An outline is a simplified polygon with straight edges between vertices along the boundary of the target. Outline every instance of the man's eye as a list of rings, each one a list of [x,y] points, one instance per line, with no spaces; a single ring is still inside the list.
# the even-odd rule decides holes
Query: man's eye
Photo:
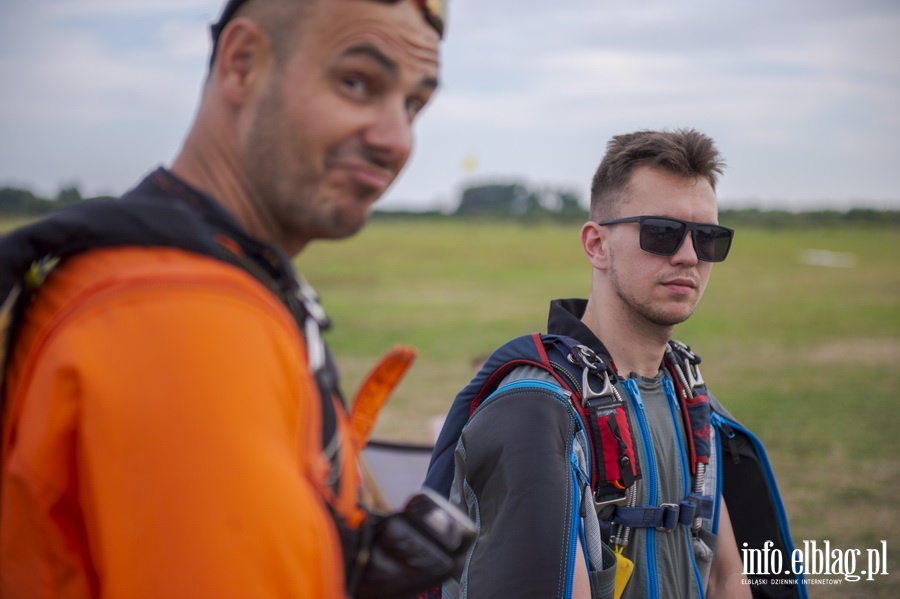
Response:
[[[416,98],[411,98],[407,100],[406,105],[407,112],[410,118],[414,117],[425,107],[425,102],[420,99]]]
[[[348,75],[343,77],[342,84],[345,89],[351,93],[356,94],[364,94],[367,90],[367,82],[363,77],[356,75]]]

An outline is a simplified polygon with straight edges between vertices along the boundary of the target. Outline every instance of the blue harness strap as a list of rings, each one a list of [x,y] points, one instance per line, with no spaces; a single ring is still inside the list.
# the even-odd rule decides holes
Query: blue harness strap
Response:
[[[454,453],[463,429],[475,408],[492,393],[507,374],[516,367],[529,365],[544,369],[572,394],[572,401],[587,426],[595,472],[604,461],[599,431],[593,424],[600,414],[608,415],[612,393],[614,374],[609,374],[609,388],[603,376],[607,364],[574,339],[556,335],[526,335],[512,340],[495,351],[476,376],[455,398],[435,447],[424,485],[448,496],[454,475]],[[676,390],[687,437],[691,474],[695,479],[694,492],[677,503],[640,507],[626,507],[614,498],[625,496],[624,489],[616,489],[608,509],[600,511],[601,527],[614,523],[627,527],[657,528],[661,531],[670,531],[681,525],[694,527],[699,519],[716,520],[715,498],[698,492],[712,453],[711,429],[713,425],[727,432],[737,423],[713,416],[713,403],[698,368],[700,359],[681,343],[671,341],[664,362]],[[730,441],[724,453],[733,457],[719,462],[732,521],[739,544],[747,540],[751,547],[762,547],[765,539],[775,539],[789,554],[793,547],[783,507],[762,444],[740,441],[751,434],[742,429],[720,437]],[[616,449],[605,454],[621,460],[619,438],[609,425],[616,420],[606,419],[606,431]],[[806,590],[800,574],[800,584],[786,592],[785,596],[806,598]],[[596,508],[603,508],[597,497],[596,485],[611,482],[602,476],[600,480],[591,480]],[[771,510],[774,517],[759,518],[760,507]]]
[[[449,495],[454,473],[454,452],[464,427],[474,410],[497,386],[510,370],[520,366],[530,365],[545,368],[532,335],[524,335],[511,340],[493,352],[471,382],[457,394],[449,410],[442,429],[437,440],[423,485],[436,491],[446,497]]]
[[[518,337],[498,348],[487,360],[477,375],[455,398],[435,446],[424,484],[445,496],[449,495],[454,473],[454,452],[465,425],[478,406],[492,393],[511,370],[525,365],[537,367],[549,373],[564,388],[571,392],[572,401],[589,434],[592,461],[591,484],[596,509],[613,522],[630,527],[652,527],[670,531],[678,523],[690,525],[698,518],[710,518],[713,512],[713,498],[694,493],[676,504],[640,507],[624,507],[626,492],[641,475],[633,447],[633,441],[624,403],[614,388],[615,374],[608,361],[575,339],[559,335],[533,334]],[[709,458],[709,405],[697,365],[700,361],[685,345],[672,343],[664,364],[674,379],[687,435],[692,474],[696,474],[698,462],[707,463]]]
[[[618,506],[615,511],[611,522],[629,527],[655,528],[662,531],[672,531],[677,524],[691,526],[695,518],[711,518],[713,513],[713,498],[708,496],[691,494],[688,498],[677,503],[665,503],[657,507],[636,507]]]
[[[634,453],[631,433],[622,400],[617,395],[610,375],[615,376],[607,362],[592,350],[566,336],[533,334],[515,338],[497,349],[488,359],[477,375],[455,398],[436,444],[424,485],[448,497],[454,473],[454,452],[465,424],[484,399],[488,397],[511,370],[526,365],[540,368],[550,374],[562,387],[570,392],[573,404],[589,434],[592,462],[591,485],[597,505],[614,505],[624,502],[626,489],[641,477]]]

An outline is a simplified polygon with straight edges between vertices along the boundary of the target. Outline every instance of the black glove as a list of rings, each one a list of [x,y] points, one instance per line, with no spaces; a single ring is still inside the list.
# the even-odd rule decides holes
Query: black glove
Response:
[[[468,517],[438,494],[427,488],[410,499],[403,511],[385,516],[374,516],[364,525],[370,528],[362,533],[356,563],[348,572],[348,590],[355,599],[407,599],[436,586],[461,571],[467,551],[475,539],[475,527]]]

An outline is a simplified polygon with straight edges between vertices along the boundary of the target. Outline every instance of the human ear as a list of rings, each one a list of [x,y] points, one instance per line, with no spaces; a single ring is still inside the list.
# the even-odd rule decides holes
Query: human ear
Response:
[[[606,231],[598,223],[591,221],[587,221],[583,226],[581,230],[581,241],[583,252],[592,266],[596,269],[605,270],[608,266],[608,252]]]
[[[213,66],[213,75],[217,80],[225,98],[231,105],[238,106],[245,104],[253,95],[273,59],[271,43],[269,37],[257,23],[247,18],[237,18],[229,22],[219,37],[215,62]]]

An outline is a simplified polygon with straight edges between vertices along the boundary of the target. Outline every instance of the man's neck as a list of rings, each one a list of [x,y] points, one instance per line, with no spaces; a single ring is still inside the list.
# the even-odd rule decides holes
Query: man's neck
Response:
[[[604,345],[609,352],[619,376],[628,377],[633,373],[650,378],[656,376],[662,363],[668,341],[672,335],[673,327],[664,327],[647,322],[632,314],[620,314],[608,309],[602,309],[603,303],[598,301],[592,296],[588,302],[582,321],[597,337]],[[607,305],[614,305],[611,301]]]
[[[173,162],[169,170],[190,185],[215,199],[238,220],[248,233],[261,240],[279,245],[291,256],[296,255],[303,248],[303,244],[289,247],[279,236],[279,226],[266,218],[266,213],[261,208],[261,203],[252,196],[249,183],[242,175],[243,169],[238,156],[231,150],[231,144],[220,141],[224,133],[213,128],[207,115],[200,114],[194,126],[188,135],[180,152]]]
[[[189,137],[182,152],[175,159],[169,169],[175,175],[193,187],[202,191],[214,199],[236,217],[239,222],[253,235],[260,236],[260,227],[250,207],[245,189],[235,175],[235,169],[221,166],[231,158],[215,152],[215,148],[203,151],[196,147],[193,139]]]

